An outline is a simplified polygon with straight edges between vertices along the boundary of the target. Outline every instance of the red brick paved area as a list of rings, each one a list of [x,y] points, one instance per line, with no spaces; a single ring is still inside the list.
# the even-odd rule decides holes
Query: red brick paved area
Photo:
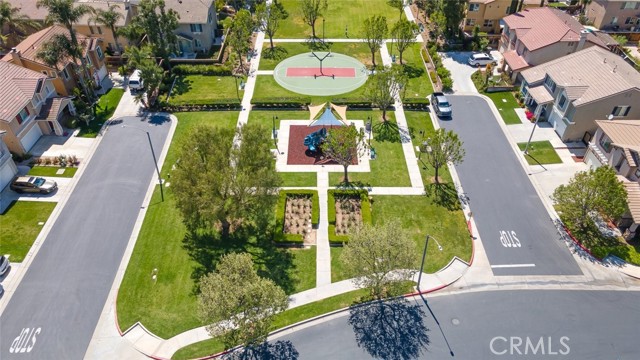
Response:
[[[313,165],[336,164],[336,162],[327,159],[320,153],[313,153],[307,152],[307,147],[303,145],[306,136],[322,128],[322,126],[291,125],[289,131],[289,137],[287,161],[287,165]],[[354,159],[353,165],[357,165],[357,159]]]

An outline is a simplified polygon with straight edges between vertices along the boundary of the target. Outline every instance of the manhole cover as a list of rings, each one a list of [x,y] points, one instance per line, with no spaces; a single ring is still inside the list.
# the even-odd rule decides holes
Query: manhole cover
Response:
[[[456,318],[453,318],[452,320],[452,324],[454,325],[458,325],[460,324],[460,320]]]

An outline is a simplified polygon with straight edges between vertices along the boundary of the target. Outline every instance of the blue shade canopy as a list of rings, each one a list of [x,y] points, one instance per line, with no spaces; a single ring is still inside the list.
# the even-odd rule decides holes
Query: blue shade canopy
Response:
[[[342,121],[337,118],[336,117],[332,112],[330,106],[326,106],[324,113],[320,116],[320,118],[311,123],[310,126],[340,126],[345,125]]]

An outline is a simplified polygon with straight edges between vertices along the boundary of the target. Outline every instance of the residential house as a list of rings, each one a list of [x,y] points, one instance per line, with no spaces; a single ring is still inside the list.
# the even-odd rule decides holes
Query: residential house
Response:
[[[619,56],[599,47],[591,47],[523,71],[521,90],[527,107],[541,120],[549,121],[563,141],[581,141],[588,142],[596,131],[596,119],[608,118],[615,119],[640,119],[640,74]]]
[[[518,5],[511,0],[469,0],[465,15],[463,22],[463,31],[471,35],[476,25],[479,26],[480,32],[486,33],[490,43],[497,43],[499,41],[501,29],[500,20],[506,16],[515,12],[514,8]],[[523,4],[523,8],[540,7],[540,0],[525,0]]]
[[[18,172],[16,165],[13,160],[10,152],[3,139],[6,134],[6,131],[0,129],[0,192],[8,185]]]
[[[129,43],[125,37],[118,37],[117,42],[120,47],[118,50],[116,47],[116,41],[110,28],[101,23],[97,23],[94,19],[94,14],[89,13],[82,17],[73,27],[78,33],[88,37],[97,37],[101,38],[110,52],[122,52]],[[114,10],[122,16],[115,25],[116,31],[130,23],[131,19],[137,14],[137,6],[131,4],[130,0],[76,0],[76,3],[90,6],[97,11],[107,11],[111,6],[115,6]]]
[[[544,63],[592,46],[598,46],[606,49],[607,45],[598,35],[587,30],[576,20],[568,14],[553,8],[544,7],[529,9],[507,16],[503,20],[505,24],[500,42],[499,49],[504,58],[502,70],[510,74],[513,81],[520,81],[519,73],[525,69]]]
[[[627,239],[634,239],[640,232],[640,125],[640,121],[637,117],[635,120],[596,120],[597,129],[584,158],[586,164],[593,168],[597,168],[601,166],[610,166],[616,170],[619,178],[623,183],[627,191],[629,210],[617,224]]]
[[[217,24],[217,15],[214,0],[165,0],[167,8],[175,10],[179,16],[179,25],[175,32],[178,38],[178,48],[182,56],[188,56],[197,52],[208,52],[215,43]]]
[[[37,54],[41,50],[42,46],[53,39],[56,35],[61,34],[69,37],[68,32],[63,26],[55,25],[39,31],[29,36],[2,58],[2,61],[7,62],[45,74],[51,78],[56,91],[60,94],[67,96],[73,94],[73,89],[79,86],[77,79],[77,69],[80,64],[79,59],[77,64],[73,64],[73,59],[67,58],[53,66],[47,64],[38,58]],[[86,37],[77,33],[77,39],[83,46],[83,55],[89,67],[90,83],[97,86],[101,83],[104,78],[108,74],[104,59],[104,54],[103,43],[100,38]]]
[[[593,0],[586,6],[585,15],[590,23],[598,29],[617,31],[631,31],[640,32],[640,0]]]
[[[58,95],[53,84],[53,79],[42,73],[21,67],[0,60],[0,131],[4,131],[3,140],[10,151],[20,154],[27,153],[42,135],[63,135],[62,123],[65,117],[74,115],[75,111],[71,98]]]

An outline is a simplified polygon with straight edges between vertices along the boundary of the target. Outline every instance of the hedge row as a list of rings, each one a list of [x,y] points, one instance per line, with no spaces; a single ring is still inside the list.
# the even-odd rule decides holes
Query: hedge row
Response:
[[[213,101],[208,103],[198,104],[172,104],[163,102],[161,106],[162,110],[168,112],[181,112],[204,111],[214,111],[233,110],[237,110],[241,109],[241,104],[236,100],[229,100],[222,102],[217,102]]]
[[[276,224],[275,237],[274,241],[280,243],[297,244],[301,245],[303,242],[303,236],[298,234],[290,234],[284,233],[284,219],[286,207],[286,201],[289,196],[308,196],[312,198],[312,209],[311,220],[313,228],[317,228],[319,221],[319,201],[318,192],[315,190],[280,190],[276,211]]]
[[[437,52],[437,46],[431,42],[428,46],[428,52],[432,59],[438,76],[439,76],[443,86],[444,90],[450,90],[453,85],[453,81],[449,70],[443,67],[441,58]]]
[[[403,101],[403,105],[405,109],[412,110],[425,110],[429,108],[430,102],[428,98],[405,98]]]
[[[257,109],[277,109],[296,108],[294,109],[302,108],[306,108],[311,102],[311,98],[303,97],[274,97],[272,98],[254,98],[252,101],[252,108]]]
[[[359,197],[361,201],[361,206],[362,222],[365,224],[371,224],[372,222],[371,208],[368,191],[363,189],[350,189],[348,190],[336,189],[328,191],[328,219],[329,225],[328,229],[329,235],[329,242],[334,245],[341,245],[348,243],[349,239],[348,235],[337,235],[335,229],[336,218],[335,201],[336,196],[339,197]]]
[[[177,75],[200,75],[223,76],[231,76],[232,72],[230,68],[226,66],[222,65],[190,65],[182,64],[173,66],[172,72]]]

